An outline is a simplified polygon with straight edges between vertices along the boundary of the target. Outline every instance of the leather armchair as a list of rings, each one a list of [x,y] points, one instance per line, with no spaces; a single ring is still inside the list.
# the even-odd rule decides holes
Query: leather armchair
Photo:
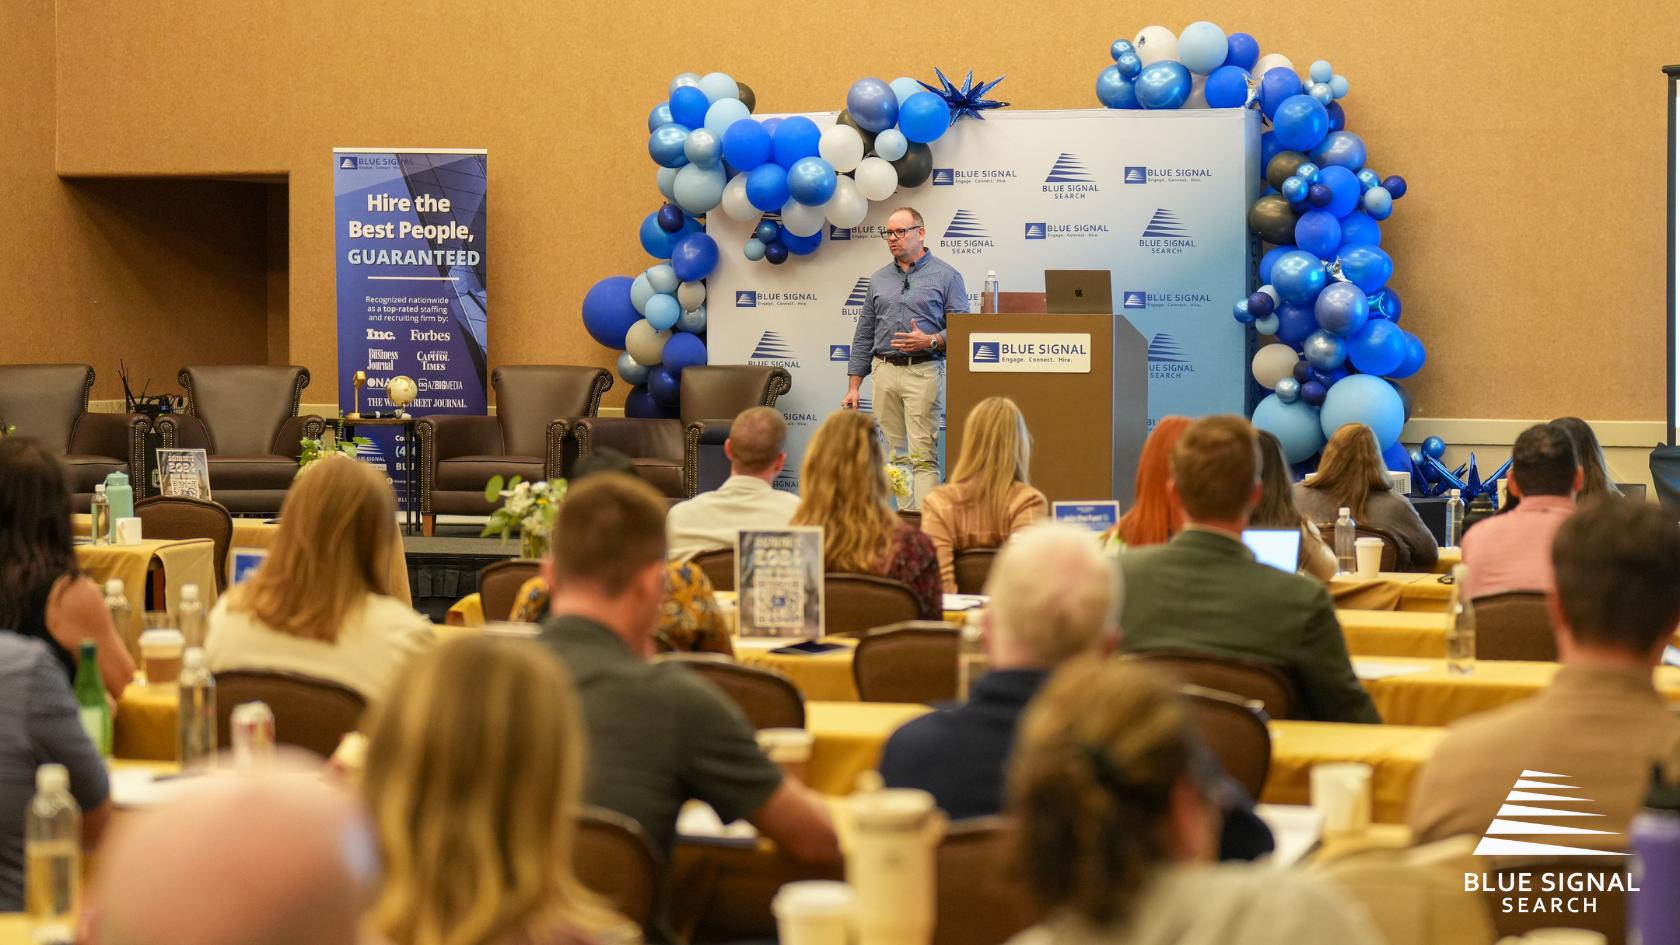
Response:
[[[94,489],[110,472],[121,471],[127,474],[137,497],[144,495],[146,485],[144,473],[145,437],[151,421],[140,413],[88,413],[89,393],[96,377],[93,368],[85,364],[28,364],[0,366],[0,426],[13,425],[16,435],[36,438],[65,462],[77,511],[89,510]]]
[[[184,367],[177,377],[187,396],[187,413],[162,415],[156,423],[165,448],[201,448],[207,451],[212,497],[234,514],[276,516],[297,472],[302,438],[320,438],[326,423],[317,415],[298,416],[302,392],[310,382],[310,371],[300,366],[226,365]]]
[[[527,481],[565,476],[576,450],[569,434],[576,419],[596,416],[602,396],[613,385],[612,375],[602,368],[564,365],[504,365],[491,372],[497,399],[496,416],[436,415],[419,419],[417,427],[420,450],[420,496],[424,532],[431,535],[436,514],[489,515],[496,506],[484,500],[484,488],[493,475],[520,476]]]
[[[727,461],[720,450],[736,415],[753,406],[774,406],[778,398],[792,389],[791,375],[785,368],[750,365],[693,366],[682,371],[680,419],[594,418],[575,423],[572,432],[580,456],[601,448],[614,449],[630,457],[639,475],[669,498],[687,498],[718,485],[729,475]]]

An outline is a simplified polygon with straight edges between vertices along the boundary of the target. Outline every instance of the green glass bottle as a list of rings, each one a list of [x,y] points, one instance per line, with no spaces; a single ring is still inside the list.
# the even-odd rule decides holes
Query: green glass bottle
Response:
[[[80,659],[75,679],[74,688],[81,721],[92,743],[103,757],[110,757],[112,750],[112,715],[98,666],[96,642],[84,640],[80,645]]]

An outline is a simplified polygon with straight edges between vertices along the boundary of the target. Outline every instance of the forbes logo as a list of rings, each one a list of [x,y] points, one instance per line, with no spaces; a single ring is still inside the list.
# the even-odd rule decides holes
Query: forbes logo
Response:
[[[763,334],[749,357],[749,363],[765,366],[776,366],[796,369],[800,366],[794,352],[783,338],[773,331],[766,330]]]
[[[1046,176],[1042,191],[1056,199],[1083,199],[1089,195],[1098,192],[1098,187],[1091,178],[1088,171],[1078,156],[1070,153],[1061,153]]]
[[[1153,254],[1180,254],[1195,248],[1196,244],[1189,231],[1172,211],[1159,207],[1146,225],[1139,240],[1139,246],[1148,249]]]
[[[1029,222],[1025,224],[1024,238],[1027,240],[1042,240],[1046,238],[1046,224],[1042,222]]]
[[[735,294],[735,307],[757,307],[757,292],[750,290],[737,290]]]
[[[829,360],[832,362],[845,362],[849,361],[850,357],[851,346],[847,344],[834,344],[829,346]]]
[[[953,168],[946,167],[944,168],[934,168],[932,174],[932,186],[952,186],[955,182],[955,174]]]
[[[1136,309],[1138,310],[1147,309],[1147,292],[1141,291],[1124,290],[1122,308],[1128,310]]]
[[[971,343],[971,364],[995,364],[1000,363],[1000,349],[998,344],[994,342],[981,342],[977,341]]]

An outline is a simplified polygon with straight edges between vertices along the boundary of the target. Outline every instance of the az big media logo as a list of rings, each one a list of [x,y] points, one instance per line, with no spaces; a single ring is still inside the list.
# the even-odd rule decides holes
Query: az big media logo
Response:
[[[1091,194],[1099,192],[1099,188],[1078,156],[1065,152],[1060,154],[1045,177],[1042,192],[1057,200],[1084,199]]]

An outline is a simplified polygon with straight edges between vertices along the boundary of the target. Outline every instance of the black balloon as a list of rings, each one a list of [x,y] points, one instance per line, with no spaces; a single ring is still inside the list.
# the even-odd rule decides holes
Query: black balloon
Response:
[[[1287,199],[1276,193],[1262,197],[1253,204],[1248,214],[1248,227],[1267,242],[1279,245],[1293,245],[1296,220],[1296,215],[1291,208]]]
[[[754,112],[756,107],[756,95],[749,85],[743,82],[737,80],[738,90],[738,98],[746,107],[750,114]]]
[[[911,143],[903,157],[896,161],[891,162],[898,174],[900,187],[911,188],[920,186],[928,180],[932,171],[931,147],[923,143]]]
[[[1273,156],[1266,168],[1266,179],[1273,188],[1281,190],[1283,183],[1294,174],[1299,165],[1307,161],[1307,156],[1299,151],[1283,151]]]

